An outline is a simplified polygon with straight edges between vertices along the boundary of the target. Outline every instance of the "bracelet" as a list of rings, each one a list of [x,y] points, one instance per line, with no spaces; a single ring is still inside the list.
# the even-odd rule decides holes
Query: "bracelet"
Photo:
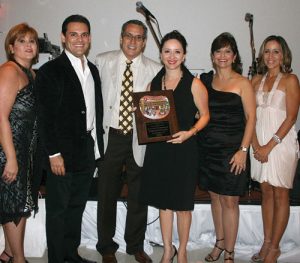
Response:
[[[278,144],[282,142],[282,141],[278,135],[274,134],[272,137],[273,140]]]
[[[240,146],[239,150],[241,150],[243,152],[247,152],[248,151],[248,147],[242,146]]]

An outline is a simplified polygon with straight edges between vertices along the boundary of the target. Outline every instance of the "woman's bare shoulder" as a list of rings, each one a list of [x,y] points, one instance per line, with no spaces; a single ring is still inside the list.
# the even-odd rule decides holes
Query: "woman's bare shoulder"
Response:
[[[298,83],[299,85],[299,80],[296,74],[290,73],[285,74],[283,76],[283,80],[289,82]]]
[[[20,73],[18,67],[12,62],[6,62],[0,66],[0,88],[3,89],[8,88],[6,87],[16,86],[18,85],[20,77]]]
[[[0,72],[1,78],[5,78],[16,77],[19,75],[19,71],[17,66],[13,62],[9,61],[0,66]]]

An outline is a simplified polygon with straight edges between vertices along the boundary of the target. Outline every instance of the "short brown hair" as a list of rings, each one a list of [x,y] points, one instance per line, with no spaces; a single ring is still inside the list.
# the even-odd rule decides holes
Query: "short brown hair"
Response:
[[[38,34],[36,30],[28,25],[27,23],[20,23],[11,28],[8,33],[5,40],[5,48],[7,59],[11,61],[12,60],[14,60],[14,54],[12,54],[10,49],[10,45],[14,45],[15,41],[19,38],[25,36],[26,34],[30,34],[35,40],[37,45],[37,54],[35,58],[33,59],[33,63],[37,62],[38,58]]]

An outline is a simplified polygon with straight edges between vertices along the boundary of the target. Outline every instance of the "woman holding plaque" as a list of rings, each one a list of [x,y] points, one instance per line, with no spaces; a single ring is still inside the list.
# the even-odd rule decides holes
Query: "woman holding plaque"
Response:
[[[286,42],[282,37],[273,35],[266,38],[263,43],[260,49],[258,61],[258,70],[260,74],[256,76],[251,81],[256,92],[257,108],[257,122],[252,144],[253,152],[251,155],[251,173],[253,180],[259,181],[262,192],[262,213],[264,232],[264,241],[259,252],[252,257],[252,262],[264,262],[266,263],[275,262],[280,255],[279,244],[288,222],[289,216],[289,191],[293,186],[293,182],[298,161],[297,154],[299,150],[295,127],[299,106],[299,98],[300,94],[299,81],[296,75],[292,74],[291,64],[292,60],[291,52]]]
[[[172,262],[177,253],[177,249],[172,243],[173,218],[175,212],[177,216],[177,228],[179,237],[178,258],[178,263],[187,263],[187,254],[186,250],[191,222],[191,212],[194,207],[194,197],[198,168],[196,133],[203,129],[209,121],[208,100],[206,88],[199,79],[195,78],[184,65],[187,43],[183,35],[175,30],[165,35],[161,41],[160,50],[160,57],[164,67],[156,76],[150,84],[150,91],[161,90],[173,90],[173,94],[179,127],[179,132],[172,135],[172,139],[166,142],[160,142],[148,144],[146,151],[140,196],[141,196],[142,203],[159,208],[161,230],[164,247],[164,253],[160,263],[167,263]],[[200,117],[195,124],[195,116],[198,110]]]
[[[234,261],[234,248],[237,235],[239,219],[239,196],[244,195],[247,185],[247,156],[252,137],[255,124],[255,98],[252,86],[248,80],[240,74],[242,70],[240,57],[235,39],[230,33],[223,33],[214,39],[211,46],[211,57],[215,72],[205,73],[201,74],[201,79],[208,89],[209,99],[209,108],[211,116],[210,122],[199,135],[199,145],[200,165],[199,180],[201,186],[209,191],[211,202],[211,208],[216,236],[216,242],[212,251],[205,257],[205,261],[209,262],[213,262],[218,260],[225,249],[224,262],[229,263]]]

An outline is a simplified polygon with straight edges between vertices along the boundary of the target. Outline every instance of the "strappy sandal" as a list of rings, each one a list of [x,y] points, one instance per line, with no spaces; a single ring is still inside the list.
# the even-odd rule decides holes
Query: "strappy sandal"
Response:
[[[255,263],[263,263],[264,259],[268,252],[269,248],[271,244],[271,240],[264,240],[263,244],[259,252],[254,254],[251,258],[251,261]]]
[[[270,255],[271,253],[273,258],[272,262],[277,263],[277,260],[281,254],[281,252],[279,248],[269,248],[269,251],[266,257]]]
[[[9,255],[5,250],[1,253],[4,254],[7,258],[8,256],[8,260],[6,260],[0,259],[0,262],[3,263],[9,263],[13,262],[13,256]]]
[[[225,253],[227,253],[227,255],[225,255],[224,259],[224,263],[226,261],[230,261],[234,262],[234,251],[229,251],[225,249]]]
[[[173,263],[173,261],[176,256],[178,252],[177,253],[177,249],[173,244],[172,247],[174,251],[172,256],[169,261],[171,263]],[[162,263],[163,260],[161,258],[160,263]]]
[[[208,254],[205,258],[205,261],[208,262],[213,262],[217,261],[220,257],[224,250],[224,248],[220,248],[222,247],[218,246],[218,242],[223,241],[224,241],[224,238],[220,239],[216,239],[216,241],[214,247],[218,249],[221,252],[215,257],[212,256],[212,252]]]

